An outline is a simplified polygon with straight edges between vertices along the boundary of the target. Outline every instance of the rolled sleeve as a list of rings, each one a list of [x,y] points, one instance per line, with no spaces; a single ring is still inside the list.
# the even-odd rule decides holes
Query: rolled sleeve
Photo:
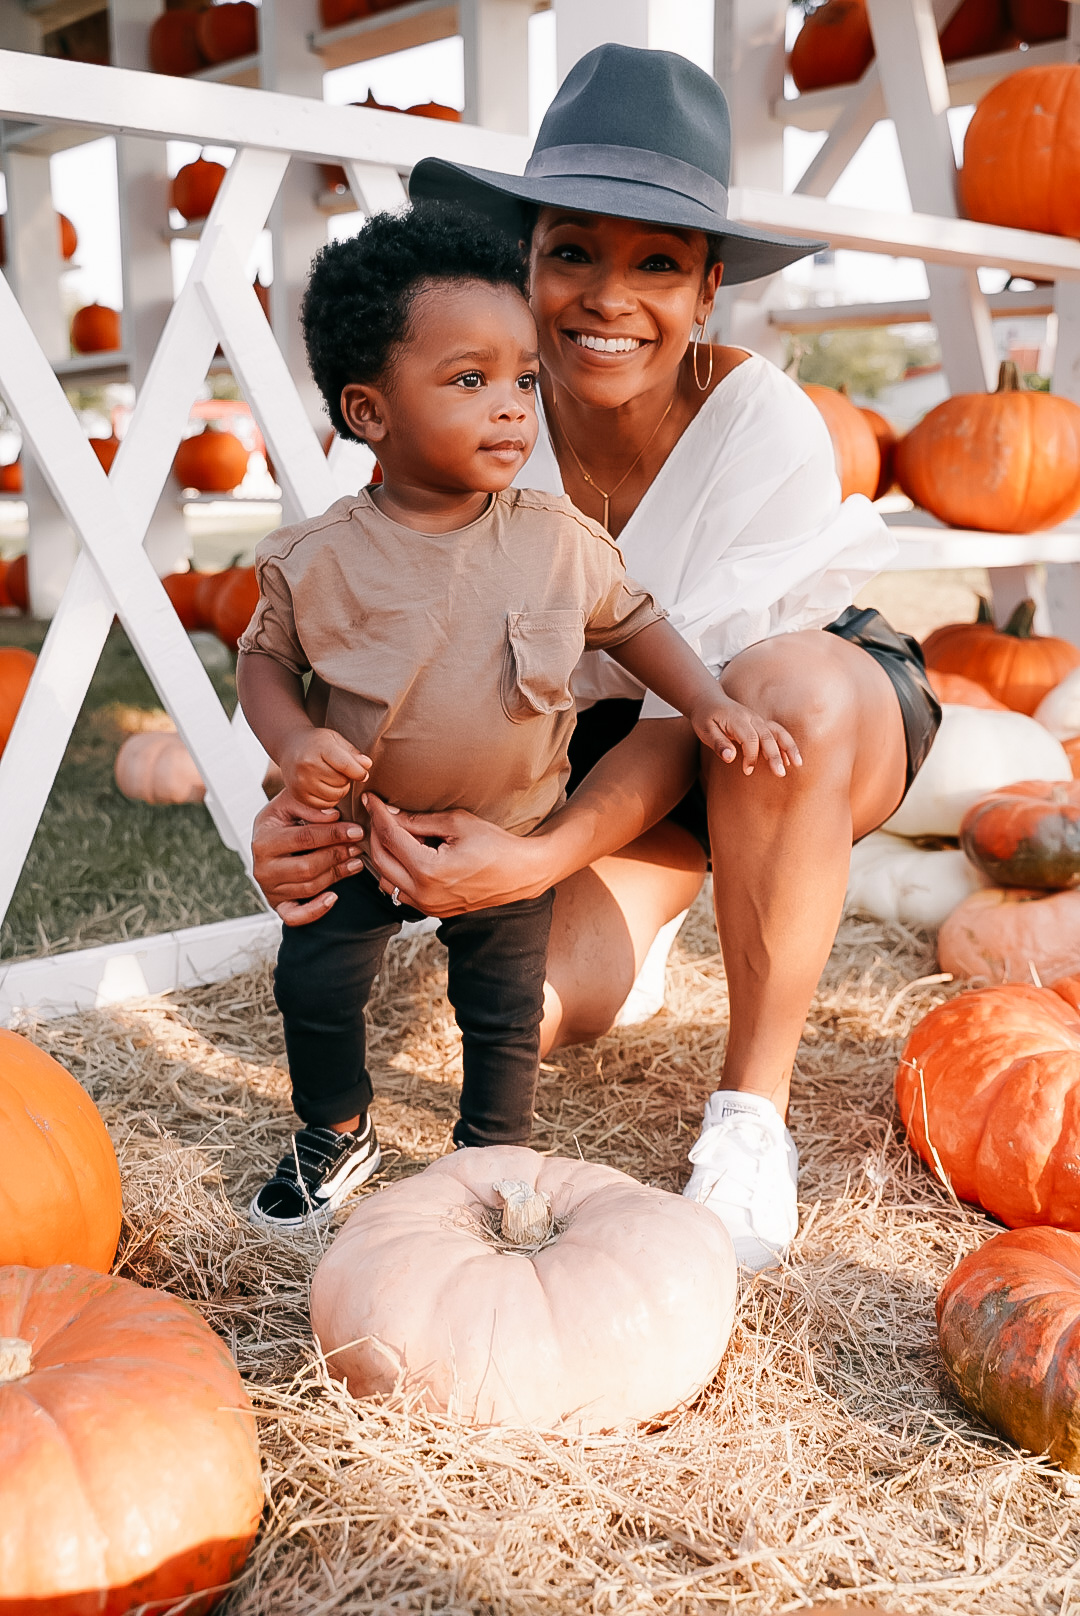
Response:
[[[291,590],[275,557],[260,558],[256,556],[256,573],[260,594],[254,614],[238,645],[239,652],[268,655],[297,675],[303,675],[311,668],[296,628]]]

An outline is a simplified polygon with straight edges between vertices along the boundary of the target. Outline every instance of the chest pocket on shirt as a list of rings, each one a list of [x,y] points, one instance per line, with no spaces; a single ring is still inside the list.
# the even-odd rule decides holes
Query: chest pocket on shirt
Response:
[[[515,722],[568,710],[575,704],[570,689],[570,677],[584,650],[584,613],[579,610],[564,609],[545,612],[512,612],[507,615],[507,646],[503,670],[501,694],[503,708],[508,718]]]

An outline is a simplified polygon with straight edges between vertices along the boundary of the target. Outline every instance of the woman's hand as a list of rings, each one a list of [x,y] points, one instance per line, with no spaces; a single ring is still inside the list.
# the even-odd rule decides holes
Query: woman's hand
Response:
[[[342,822],[336,809],[310,809],[284,790],[261,810],[254,822],[252,844],[254,879],[286,926],[306,925],[321,918],[337,900],[330,886],[360,870],[359,846],[363,832],[358,824]]]
[[[370,817],[368,856],[384,893],[397,890],[402,901],[428,914],[444,917],[539,895],[554,883],[541,839],[518,836],[462,810],[424,814],[401,812],[369,794],[362,799]]]

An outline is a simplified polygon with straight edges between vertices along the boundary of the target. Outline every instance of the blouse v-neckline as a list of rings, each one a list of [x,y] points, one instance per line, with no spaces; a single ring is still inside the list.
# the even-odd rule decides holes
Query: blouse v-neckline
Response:
[[[681,459],[684,446],[692,438],[696,436],[695,429],[711,415],[715,399],[726,390],[733,376],[743,371],[755,369],[755,361],[763,363],[758,355],[749,352],[748,358],[733,366],[719,382],[686,426],[618,535],[612,535],[613,541],[621,547],[626,537],[648,510],[654,493],[665,480],[665,475],[677,460]],[[566,488],[541,394],[537,389],[536,397],[538,414],[543,430],[545,446],[548,452],[558,485],[557,492],[566,495]],[[523,472],[528,473],[528,462]]]

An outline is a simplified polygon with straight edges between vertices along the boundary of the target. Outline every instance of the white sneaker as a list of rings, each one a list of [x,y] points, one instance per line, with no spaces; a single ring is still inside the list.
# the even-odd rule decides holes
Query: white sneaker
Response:
[[[797,1196],[798,1153],[793,1140],[771,1101],[761,1096],[733,1091],[715,1091],[707,1102],[701,1134],[688,1154],[694,1169],[682,1195],[710,1208],[721,1220],[730,1234],[738,1261],[753,1272],[777,1262],[793,1239],[798,1227]]]

